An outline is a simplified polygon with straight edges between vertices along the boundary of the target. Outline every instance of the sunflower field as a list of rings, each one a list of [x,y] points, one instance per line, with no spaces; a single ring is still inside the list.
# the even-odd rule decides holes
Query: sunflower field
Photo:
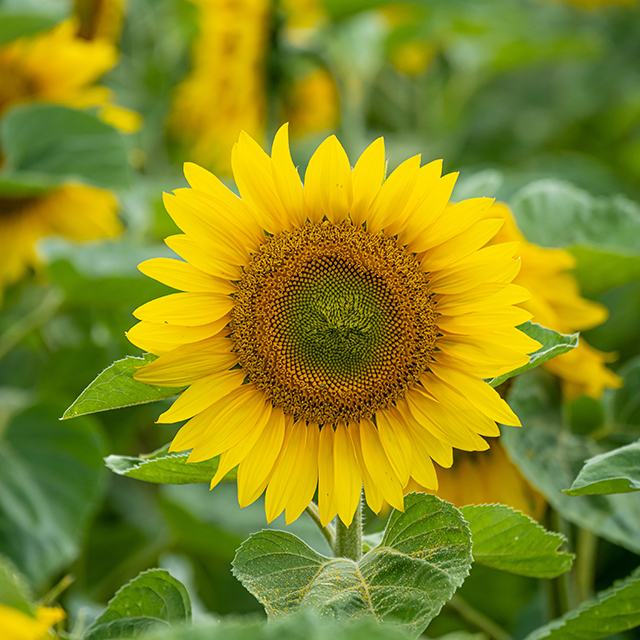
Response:
[[[0,0],[0,640],[397,640],[584,640],[640,638],[640,2],[626,0]]]

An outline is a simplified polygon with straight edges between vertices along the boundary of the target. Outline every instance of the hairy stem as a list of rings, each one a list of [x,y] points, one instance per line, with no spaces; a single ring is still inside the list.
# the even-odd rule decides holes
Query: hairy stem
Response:
[[[336,534],[334,550],[335,557],[342,557],[351,559],[357,562],[362,556],[362,501],[360,500],[352,521],[348,528],[341,520],[340,517],[336,517]]]
[[[328,543],[331,549],[335,550],[335,530],[334,526],[330,524],[326,526],[323,526],[320,519],[318,507],[315,502],[311,502],[305,510],[309,516],[318,527],[320,531]]]

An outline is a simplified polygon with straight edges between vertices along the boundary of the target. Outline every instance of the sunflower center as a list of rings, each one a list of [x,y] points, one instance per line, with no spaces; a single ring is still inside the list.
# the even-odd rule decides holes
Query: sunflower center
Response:
[[[435,312],[427,277],[414,257],[392,239],[380,234],[371,234],[346,222],[339,225],[324,222],[302,226],[269,238],[252,259],[239,286],[231,324],[231,337],[241,365],[249,377],[269,398],[272,404],[297,417],[321,423],[358,420],[388,406],[417,382],[428,366],[436,338]]]

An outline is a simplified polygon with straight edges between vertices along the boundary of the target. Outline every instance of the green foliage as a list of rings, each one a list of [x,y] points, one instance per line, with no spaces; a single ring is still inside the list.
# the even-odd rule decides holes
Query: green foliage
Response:
[[[210,483],[217,470],[219,461],[219,456],[206,461],[194,463],[187,463],[188,453],[168,453],[168,445],[160,451],[148,457],[132,457],[112,455],[105,459],[105,463],[110,470],[120,475],[155,483],[178,484]],[[235,481],[237,476],[237,470],[235,469],[225,475],[223,481]]]
[[[21,37],[33,35],[55,25],[57,21],[53,16],[44,15],[32,13],[14,13],[0,8],[0,46]]]
[[[168,627],[191,620],[191,602],[188,592],[182,584],[165,571],[156,569],[144,572],[120,589],[109,603],[107,608],[87,630],[83,636],[83,640],[105,640],[111,638],[119,638],[138,637],[151,628],[158,625]]]
[[[126,188],[130,180],[127,156],[127,144],[123,135],[91,113],[57,105],[43,104],[34,104],[14,107],[0,121],[0,137],[5,163],[0,179],[9,184],[16,179],[20,185],[32,183],[36,186],[52,186],[73,180],[77,180],[105,188]]]
[[[517,328],[530,337],[538,341],[542,346],[537,351],[530,355],[530,361],[524,366],[512,371],[488,380],[488,383],[493,387],[500,385],[510,378],[530,370],[559,355],[566,353],[578,345],[578,334],[564,335],[540,325],[528,321]]]
[[[97,376],[65,412],[61,418],[67,419],[116,408],[127,407],[151,402],[176,396],[182,389],[149,385],[137,381],[132,377],[138,368],[156,359],[155,355],[147,354],[142,358],[129,356],[114,363]]]
[[[30,591],[23,576],[17,570],[14,564],[6,557],[0,555],[0,603],[19,610],[29,615],[34,615],[34,609],[31,596]]]
[[[582,467],[585,460],[603,452],[601,448],[588,436],[572,433],[565,421],[560,402],[558,385],[550,375],[538,369],[516,379],[510,394],[510,403],[523,425],[522,429],[503,427],[502,444],[528,481],[545,496],[551,505],[567,520],[604,538],[635,552],[640,553],[640,540],[637,533],[640,528],[640,502],[635,494],[620,494],[608,496],[590,496],[568,497],[561,492],[570,485]]]
[[[574,555],[558,548],[567,541],[563,535],[546,530],[531,518],[504,505],[469,505],[461,508],[461,512],[469,524],[473,543],[473,561],[483,565],[521,575],[539,578],[552,578],[562,574],[571,568]]]
[[[588,460],[569,489],[563,492],[570,496],[623,493],[640,491],[640,441],[634,443],[594,457]]]
[[[239,548],[233,563],[234,574],[251,593],[263,604],[269,617],[277,617],[302,607],[315,609],[323,615],[338,618],[372,617],[380,621],[396,623],[419,635],[463,582],[471,566],[471,542],[469,530],[459,511],[435,497],[422,494],[409,494],[405,499],[405,513],[394,511],[389,519],[381,544],[367,553],[357,562],[343,558],[329,558],[315,552],[296,536],[281,531],[263,531],[252,536]]]
[[[86,418],[69,423],[58,422],[59,406],[42,404],[30,408],[14,417],[7,426],[0,442],[0,552],[6,554],[29,579],[37,584],[42,584],[75,559],[78,555],[88,517],[94,510],[103,492],[104,472],[102,460],[104,444],[93,422]]]
[[[585,602],[576,609],[567,613],[563,617],[548,624],[528,635],[525,640],[540,640],[547,638],[554,640],[598,640],[640,625],[640,569],[636,569],[629,577],[616,583],[609,589],[600,593],[592,600]]]

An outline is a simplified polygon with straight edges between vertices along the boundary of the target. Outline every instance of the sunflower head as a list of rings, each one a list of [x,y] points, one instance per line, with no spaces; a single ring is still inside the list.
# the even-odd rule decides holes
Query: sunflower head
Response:
[[[368,505],[378,512],[384,500],[402,510],[404,489],[411,480],[435,490],[437,479],[432,460],[445,467],[452,465],[452,448],[480,451],[489,447],[482,436],[498,436],[497,422],[520,424],[505,402],[483,380],[523,365],[540,345],[514,328],[532,316],[515,305],[529,297],[525,289],[511,284],[519,268],[516,242],[486,247],[504,221],[484,216],[493,201],[482,197],[449,204],[456,174],[441,176],[441,161],[421,166],[419,156],[405,161],[385,180],[386,160],[382,138],[365,150],[353,169],[335,136],[327,139],[310,159],[303,185],[289,155],[287,126],[277,133],[270,158],[248,135],[242,133],[231,158],[240,198],[202,168],[188,163],[184,171],[191,187],[165,196],[166,209],[184,233],[166,240],[183,260],[153,259],[140,265],[142,272],[182,291],[142,305],[135,313],[140,322],[127,333],[131,342],[160,356],[137,372],[136,379],[153,384],[189,387],[159,419],[163,422],[187,421],[172,443],[172,450],[191,449],[190,462],[221,455],[212,486],[237,465],[240,505],[252,503],[266,488],[266,508],[269,521],[285,510],[288,522],[298,517],[317,492],[321,519],[326,523],[337,514],[349,525],[364,485]]]

